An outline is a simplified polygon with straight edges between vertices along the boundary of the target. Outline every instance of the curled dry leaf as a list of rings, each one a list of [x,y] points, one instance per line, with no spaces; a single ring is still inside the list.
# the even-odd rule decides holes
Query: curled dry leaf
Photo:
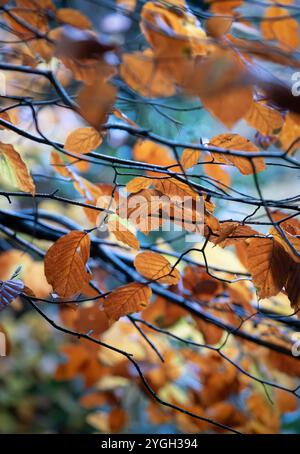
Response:
[[[77,231],[73,231],[58,239],[47,251],[44,262],[45,273],[48,283],[52,285],[54,291],[61,297],[70,297],[80,292],[86,286],[90,279],[90,275],[86,270],[86,265],[90,252],[90,238],[85,232]]]
[[[178,270],[172,266],[166,258],[159,254],[154,252],[149,251],[145,251],[137,255],[134,261],[134,265],[136,269],[141,275],[147,279],[154,281],[159,281],[160,283],[171,284],[169,285],[177,284],[180,279],[180,274]]]
[[[151,296],[151,289],[147,285],[139,283],[132,283],[118,288],[111,293],[104,301],[104,309],[108,319],[112,321],[116,321],[120,318],[127,315],[143,310],[149,304]]]

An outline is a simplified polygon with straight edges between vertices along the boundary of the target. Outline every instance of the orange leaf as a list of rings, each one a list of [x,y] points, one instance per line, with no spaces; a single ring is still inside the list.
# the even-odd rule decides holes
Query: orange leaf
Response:
[[[281,128],[283,124],[283,118],[279,112],[261,103],[257,102],[253,102],[252,106],[245,117],[244,117],[248,124],[264,135],[270,135],[276,130]]]
[[[244,151],[246,157],[248,152],[259,152],[258,148],[249,140],[237,134],[227,133],[213,137],[208,144],[228,150]],[[228,164],[232,164],[237,167],[242,174],[248,175],[253,173],[253,169],[250,160],[246,158],[237,156],[233,156],[225,152],[224,154],[212,153],[215,160],[222,163]],[[252,158],[256,173],[266,169],[264,158]]]
[[[48,250],[44,261],[45,273],[48,283],[52,285],[53,289],[59,296],[66,297],[70,297],[81,291],[90,280],[90,276],[86,270],[86,263],[89,257],[90,249],[90,238],[85,232],[77,231],[73,231],[58,239]]]
[[[136,177],[129,182],[127,183],[126,188],[128,192],[132,193],[136,193],[144,189],[148,188],[151,184],[151,180],[150,178],[140,177]]]
[[[263,20],[261,23],[261,29],[263,36],[266,40],[277,40],[285,50],[296,50],[298,47],[300,42],[299,35],[299,25],[295,18],[289,17],[289,12],[287,9],[274,6],[272,6],[266,9],[265,18],[270,20]]]
[[[188,169],[194,166],[199,162],[200,156],[201,154],[199,150],[188,149],[184,149],[181,158],[181,164],[184,169]]]
[[[0,143],[0,157],[3,157],[5,162],[11,169],[14,177],[16,181],[16,184],[18,188],[25,192],[30,192],[34,197],[35,193],[35,185],[33,180],[27,168],[27,167],[19,153],[15,150],[13,146],[9,144]]]
[[[92,25],[89,19],[79,11],[75,9],[71,8],[60,8],[57,12],[56,16],[58,21],[72,26],[76,28],[83,29],[87,29],[92,27]]]
[[[138,283],[132,283],[118,288],[111,293],[104,301],[104,309],[107,316],[111,321],[116,321],[120,318],[127,315],[143,310],[148,304],[150,300],[151,294],[151,289],[147,285]]]
[[[134,249],[139,250],[140,247],[139,242],[134,234],[124,225],[118,220],[110,220],[112,221],[108,221],[108,226],[109,230],[113,233],[117,240],[122,242]]]
[[[248,268],[252,276],[254,285],[257,289],[260,298],[265,298],[277,295],[282,289],[287,279],[288,267],[288,262],[286,254],[279,244],[274,239],[268,238],[255,238],[250,240],[247,250],[247,260]]]
[[[136,269],[141,275],[147,279],[154,281],[159,280],[160,283],[171,284],[169,285],[177,284],[180,279],[180,274],[178,270],[172,266],[166,258],[159,254],[151,251],[147,251],[139,254],[135,257],[134,264]]]
[[[82,154],[87,153],[97,148],[102,142],[102,138],[98,131],[91,127],[86,127],[84,128],[78,128],[71,132],[67,137],[64,147],[69,152]]]
[[[80,92],[78,96],[79,111],[83,118],[95,128],[99,129],[106,120],[108,113],[112,109],[116,96],[116,88],[101,78],[99,78],[94,80],[92,84],[84,87]]]

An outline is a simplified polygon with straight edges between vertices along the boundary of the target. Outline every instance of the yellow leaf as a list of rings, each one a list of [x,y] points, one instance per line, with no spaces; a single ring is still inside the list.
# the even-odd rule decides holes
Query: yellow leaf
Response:
[[[180,275],[179,271],[175,267],[174,269],[167,259],[161,255],[157,253],[149,251],[145,251],[147,252],[142,252],[135,257],[134,264],[136,269],[141,275],[147,279],[154,281],[159,280],[160,283],[171,284],[169,285],[177,284],[180,279]]]
[[[102,142],[102,138],[98,131],[91,127],[87,127],[83,128],[78,128],[71,132],[67,137],[64,147],[69,152],[81,154],[88,153],[93,150],[95,150]]]
[[[218,164],[216,164],[210,159],[209,155],[206,155],[205,158],[206,163],[203,164],[203,168],[206,174],[207,175],[217,181],[214,182],[222,187],[222,185],[229,186],[231,182],[231,178],[227,171],[222,167]]]
[[[30,192],[34,197],[35,193],[35,185],[33,180],[27,168],[27,167],[19,153],[15,150],[13,146],[9,144],[0,143],[0,157],[3,157],[5,162],[12,171],[13,177],[15,178],[17,187],[25,192]]]
[[[171,58],[187,58],[191,55],[205,55],[207,51],[207,38],[205,32],[201,27],[195,16],[182,8],[178,10],[169,8],[168,6],[161,3],[151,1],[144,4],[141,14],[141,28],[147,40],[157,56]]]
[[[297,256],[291,248],[288,242],[295,248],[298,253],[300,253],[300,238],[287,232],[288,231],[284,232],[286,237],[287,237],[288,243],[275,228],[271,228],[269,232],[269,233],[273,235],[274,238],[283,248],[291,257],[296,263],[300,263],[300,257]]]
[[[147,285],[139,283],[132,283],[118,288],[111,293],[104,301],[104,309],[107,316],[111,321],[117,321],[121,317],[143,310],[149,304],[151,296],[151,289]]]
[[[45,273],[48,283],[52,285],[54,291],[61,297],[70,297],[80,292],[90,280],[90,276],[87,272],[85,267],[90,253],[90,238],[85,232],[77,231],[73,231],[58,239],[48,250],[44,261]]]

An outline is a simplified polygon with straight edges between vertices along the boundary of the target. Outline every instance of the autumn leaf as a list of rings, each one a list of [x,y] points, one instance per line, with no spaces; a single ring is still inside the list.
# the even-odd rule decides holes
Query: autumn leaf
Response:
[[[292,155],[300,146],[300,115],[294,114],[289,112],[286,117],[284,124],[279,136],[279,139],[284,150],[288,152]]]
[[[155,61],[155,57],[150,49],[147,49],[142,52],[137,52],[130,54],[123,54],[122,63],[120,69],[120,75],[127,84],[130,87],[141,95],[147,97],[154,98],[170,96],[174,95],[176,92],[176,87],[175,85],[165,72],[160,69],[159,63]]]
[[[225,185],[225,186],[229,187],[231,182],[231,178],[229,174],[220,164],[216,164],[213,156],[212,158],[206,154],[204,163],[203,168],[206,174],[207,175],[214,180],[217,185],[221,187]]]
[[[94,80],[93,84],[85,86],[80,92],[78,96],[79,112],[86,121],[97,130],[101,128],[114,104],[116,96],[116,88],[101,77]]]
[[[211,242],[222,247],[226,247],[231,245],[235,245],[238,241],[243,241],[254,236],[259,234],[255,230],[250,227],[246,225],[241,224],[237,222],[233,222],[227,221],[228,222],[221,223],[218,231],[216,235],[209,238]]]
[[[245,118],[248,124],[264,135],[271,135],[275,131],[281,129],[283,122],[283,118],[279,112],[274,109],[263,104],[255,101],[252,105]]]
[[[277,40],[281,45],[284,49],[291,50],[296,50],[300,43],[299,29],[299,25],[295,18],[289,16],[289,12],[287,9],[275,6],[271,6],[265,10],[265,20],[262,21],[261,25],[261,29],[263,36],[266,40]]]
[[[126,187],[127,191],[131,193],[136,193],[144,189],[148,188],[151,184],[151,180],[150,178],[142,177],[137,177],[133,179],[126,185]]]
[[[252,274],[253,282],[258,291],[259,298],[266,298],[277,295],[282,289],[287,279],[288,273],[288,262],[286,254],[280,245],[273,238],[256,238],[250,240],[247,249],[247,263],[249,271]]]
[[[91,23],[89,19],[83,14],[79,11],[75,9],[71,8],[61,8],[57,10],[57,12],[56,17],[59,22],[81,29],[87,29],[92,27]]]
[[[2,157],[4,163],[7,167],[12,179],[15,180],[16,184],[18,188],[25,192],[30,192],[34,197],[35,193],[35,185],[33,180],[28,170],[26,165],[19,154],[12,145],[8,144],[0,143],[0,158]]]
[[[229,150],[244,151],[246,157],[248,152],[259,152],[258,148],[249,140],[237,134],[224,133],[214,137],[210,140],[209,145],[211,145]],[[238,169],[243,175],[247,175],[252,174],[254,170],[249,159],[242,157],[231,155],[227,152],[228,153],[224,152],[224,154],[212,153],[214,158],[216,162],[220,162],[226,164],[231,164],[238,168]],[[256,172],[259,172],[265,170],[266,166],[263,158],[252,158],[253,165]]]
[[[130,247],[134,249],[139,250],[140,246],[139,242],[134,234],[118,219],[112,219],[108,221],[108,227],[109,229],[113,234],[117,240],[122,242]]]
[[[77,231],[73,231],[58,239],[48,250],[44,260],[45,273],[48,283],[52,285],[54,291],[61,297],[70,297],[80,292],[89,281],[90,276],[86,269],[86,264],[89,257],[90,249],[90,241],[89,237],[85,232]]]
[[[166,258],[159,254],[154,252],[149,251],[145,251],[137,255],[134,261],[134,265],[137,271],[144,277],[152,281],[159,281],[160,283],[171,284],[177,284],[180,279],[180,274],[178,270],[172,266]]]
[[[188,149],[184,149],[181,158],[181,164],[184,169],[188,169],[194,166],[199,162],[201,154],[199,150]]]
[[[70,133],[67,137],[64,147],[66,150],[73,153],[84,154],[96,149],[102,142],[102,138],[98,131],[91,127],[86,127],[84,128],[78,128]]]
[[[184,197],[190,197],[197,198],[198,196],[197,192],[187,184],[181,181],[174,178],[167,178],[165,179],[158,179],[153,182],[153,184],[156,188],[158,190],[162,193],[170,197],[177,197],[182,200]]]
[[[116,321],[120,318],[127,315],[143,310],[149,304],[151,295],[151,289],[147,285],[138,283],[132,283],[118,288],[109,294],[109,296],[105,299],[104,304],[104,309],[107,316],[111,321]]]

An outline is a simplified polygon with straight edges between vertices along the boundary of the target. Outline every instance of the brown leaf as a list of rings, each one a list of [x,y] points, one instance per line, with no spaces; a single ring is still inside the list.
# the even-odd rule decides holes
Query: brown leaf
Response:
[[[98,78],[90,85],[84,87],[80,92],[78,96],[79,111],[83,118],[96,129],[100,129],[102,125],[106,120],[108,113],[112,109],[116,96],[116,88],[101,78]]]
[[[116,321],[120,318],[127,315],[143,310],[149,303],[151,295],[151,289],[147,285],[138,283],[132,283],[118,288],[111,293],[104,301],[104,309],[107,316],[111,321]]]
[[[175,267],[173,270],[172,266],[166,258],[159,254],[151,251],[145,251],[147,252],[142,252],[135,257],[134,264],[136,269],[141,275],[147,279],[155,281],[158,279],[160,283],[171,284],[169,285],[177,284],[180,279],[180,275],[179,271]]]
[[[247,262],[248,268],[252,276],[254,285],[257,289],[260,298],[265,298],[277,295],[282,289],[287,279],[289,261],[286,254],[280,245],[273,238],[255,238],[250,240],[247,250]]]
[[[48,250],[44,261],[45,273],[48,283],[52,285],[54,291],[61,297],[70,297],[80,292],[89,281],[90,277],[86,270],[86,263],[89,257],[90,249],[90,238],[85,232],[77,231],[73,231],[58,239]]]
[[[110,231],[111,231],[118,241],[120,241],[134,249],[139,250],[140,246],[139,242],[134,234],[123,224],[118,220],[110,220],[112,221],[108,221],[108,227]]]
[[[249,140],[237,134],[225,133],[214,137],[210,140],[209,145],[211,145],[229,150],[244,151],[246,157],[248,152],[259,152],[258,148]],[[253,173],[253,169],[250,160],[246,158],[237,156],[233,156],[225,152],[224,154],[212,153],[215,160],[218,162],[230,164],[230,163],[237,167],[242,174],[248,175]],[[259,171],[265,170],[266,166],[263,158],[253,158],[252,161],[256,172],[261,172]]]

